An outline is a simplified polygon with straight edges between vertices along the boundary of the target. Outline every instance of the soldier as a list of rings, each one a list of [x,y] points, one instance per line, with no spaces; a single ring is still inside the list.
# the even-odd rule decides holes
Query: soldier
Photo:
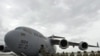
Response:
[[[68,56],[68,53],[66,52],[65,56]]]
[[[54,54],[51,54],[51,56],[54,56]]]
[[[45,56],[46,56],[47,53],[44,47],[44,45],[41,45],[41,47],[39,51],[40,55]]]
[[[88,56],[88,53],[85,51],[84,50],[83,56]]]
[[[60,56],[60,54],[58,53],[56,53],[56,56]]]
[[[65,56],[65,55],[64,51],[61,55],[61,56]]]
[[[51,56],[51,54],[49,53],[47,53],[46,56]]]
[[[56,52],[54,55],[55,56],[57,56]]]
[[[94,50],[93,52],[92,50],[89,56],[95,56]]]
[[[77,53],[77,56],[82,56],[82,54],[79,50]]]
[[[74,56],[74,52],[73,51],[70,55],[70,56]]]
[[[100,56],[100,51],[97,51],[96,56]]]

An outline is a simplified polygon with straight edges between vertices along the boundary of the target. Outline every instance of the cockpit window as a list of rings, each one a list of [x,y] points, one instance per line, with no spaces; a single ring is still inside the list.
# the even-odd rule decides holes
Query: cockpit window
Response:
[[[32,34],[32,30],[24,27],[19,27],[17,28],[16,29],[16,30],[19,29],[24,31],[30,34]]]
[[[33,29],[25,27],[19,27],[14,30],[22,30],[28,33],[38,37],[45,38],[41,33]],[[22,35],[24,35],[23,33]]]
[[[31,34],[32,34],[32,31],[28,29],[22,29],[25,31]]]

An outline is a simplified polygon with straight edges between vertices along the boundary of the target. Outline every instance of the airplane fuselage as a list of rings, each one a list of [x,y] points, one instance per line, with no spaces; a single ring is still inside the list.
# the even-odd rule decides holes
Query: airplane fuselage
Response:
[[[33,29],[28,28],[24,27],[19,27],[7,33],[5,37],[5,42],[8,48],[17,54],[24,54],[28,56],[35,56],[33,55],[38,56],[39,51],[41,47],[41,45],[44,45],[44,49],[45,48],[47,52],[51,53],[55,53],[55,49],[53,45],[50,43],[50,39],[45,37],[39,32]]]

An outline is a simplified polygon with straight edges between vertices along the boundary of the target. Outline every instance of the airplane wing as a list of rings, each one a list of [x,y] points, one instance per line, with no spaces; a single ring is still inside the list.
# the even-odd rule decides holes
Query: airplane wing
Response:
[[[81,43],[69,42],[70,45],[75,46],[79,46],[80,44]],[[96,46],[94,45],[88,45],[88,47],[99,47],[98,42]],[[85,43],[87,42],[83,42]],[[86,44],[84,44],[84,45],[85,45]]]
[[[83,41],[79,43],[68,41],[63,37],[57,36],[53,36],[55,35],[49,37],[51,40],[51,44],[54,45],[58,45],[63,49],[65,49],[69,47],[70,46],[74,46],[72,47],[78,46],[80,50],[85,50],[89,47],[99,47],[99,46],[98,42],[96,46],[94,45],[90,45],[86,42],[83,42]],[[61,38],[63,40],[54,39],[56,38]]]

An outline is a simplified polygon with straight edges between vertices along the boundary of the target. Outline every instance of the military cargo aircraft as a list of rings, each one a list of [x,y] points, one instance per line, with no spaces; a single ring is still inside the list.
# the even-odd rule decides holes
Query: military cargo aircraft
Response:
[[[70,46],[74,46],[72,47],[77,46],[78,46],[80,50],[85,50],[89,48],[87,47],[99,47],[98,42],[97,45],[98,46],[90,45],[86,42],[83,42],[83,41],[79,43],[72,42],[67,40],[63,37],[58,36],[54,36],[54,35],[47,38],[44,36],[39,32],[33,29],[26,27],[18,27],[15,29],[10,31],[6,34],[4,38],[5,44],[6,45],[0,45],[0,51],[5,52],[11,52],[11,51],[21,56],[39,56],[38,53],[39,55],[39,51],[41,47],[42,44],[44,46],[45,50],[52,54],[56,52],[56,50],[54,46],[55,45],[59,45],[60,48],[65,49],[69,47]],[[59,40],[60,37],[61,40]]]

